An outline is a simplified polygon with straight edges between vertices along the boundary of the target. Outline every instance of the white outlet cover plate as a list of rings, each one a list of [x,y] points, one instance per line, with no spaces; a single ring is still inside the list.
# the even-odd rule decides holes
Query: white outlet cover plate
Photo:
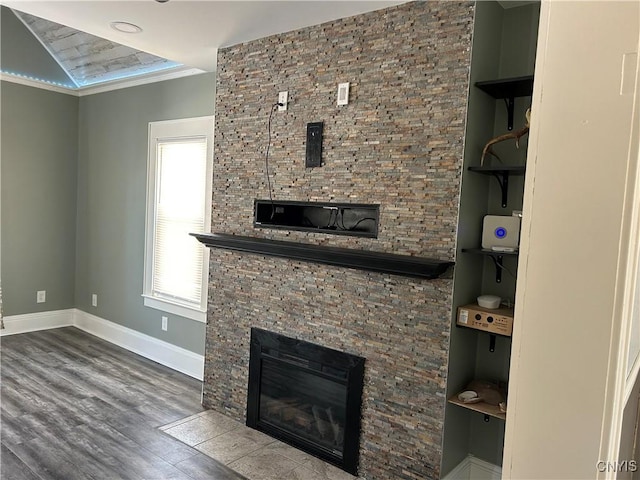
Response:
[[[283,92],[279,92],[278,98],[278,102],[279,104],[283,104],[283,106],[278,105],[278,111],[285,111],[287,110],[288,98],[288,91],[281,91]]]
[[[338,84],[337,103],[338,106],[344,105],[348,105],[349,101],[349,89],[350,83],[348,82]]]

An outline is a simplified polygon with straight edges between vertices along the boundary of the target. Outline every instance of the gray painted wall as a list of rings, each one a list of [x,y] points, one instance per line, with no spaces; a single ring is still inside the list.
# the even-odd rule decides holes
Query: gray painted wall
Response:
[[[190,77],[82,97],[80,103],[78,182],[77,252],[76,261],[76,307],[82,310],[200,354],[204,354],[205,324],[144,307],[142,297],[144,248],[148,122],[209,115],[214,113],[215,74],[204,74]],[[161,315],[169,316],[168,332],[161,331]],[[98,294],[98,308],[90,306],[92,293]]]
[[[1,245],[3,256],[1,275],[3,282],[3,307],[5,316],[70,308],[74,307],[77,145],[78,141],[78,98],[67,95],[1,81],[1,190],[2,222]],[[47,303],[36,304],[36,290],[47,290]]]
[[[15,14],[9,9],[5,7],[0,7],[0,30],[2,38],[0,42],[0,64],[3,71],[9,73],[15,73],[39,79],[43,79],[69,86],[74,86],[73,82],[65,72]]]

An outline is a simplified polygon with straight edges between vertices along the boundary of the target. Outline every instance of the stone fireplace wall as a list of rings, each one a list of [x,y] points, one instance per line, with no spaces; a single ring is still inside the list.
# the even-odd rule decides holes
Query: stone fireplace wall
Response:
[[[412,255],[454,261],[474,9],[473,2],[428,2],[411,3],[221,49],[218,56],[212,232],[217,232]],[[246,405],[250,328],[257,327],[366,357],[360,461],[360,474],[368,479],[414,479],[439,478],[441,454],[452,293],[452,279],[422,280],[213,249],[211,255],[205,366],[204,406],[244,421]],[[279,91],[289,91],[289,110],[273,113],[270,170],[275,199],[380,204],[380,226],[378,239],[253,228],[253,200],[269,198],[265,173],[268,117]],[[324,121],[324,166],[312,169],[304,168],[306,123]],[[350,104],[336,106],[337,85],[350,81]]]

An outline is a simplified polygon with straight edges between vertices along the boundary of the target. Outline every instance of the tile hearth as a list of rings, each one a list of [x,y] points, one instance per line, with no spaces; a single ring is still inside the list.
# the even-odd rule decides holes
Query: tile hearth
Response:
[[[277,440],[219,413],[209,410],[160,427],[160,430],[222,463],[250,480],[272,480],[284,478],[294,480],[355,480],[355,477],[319,459]]]

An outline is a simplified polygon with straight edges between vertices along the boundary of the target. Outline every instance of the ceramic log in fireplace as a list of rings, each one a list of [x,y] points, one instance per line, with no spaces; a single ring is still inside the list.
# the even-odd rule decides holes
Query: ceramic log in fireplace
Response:
[[[248,394],[247,405],[247,426],[257,429],[331,463],[352,474],[357,474],[364,365],[364,358],[252,327],[251,338]]]

